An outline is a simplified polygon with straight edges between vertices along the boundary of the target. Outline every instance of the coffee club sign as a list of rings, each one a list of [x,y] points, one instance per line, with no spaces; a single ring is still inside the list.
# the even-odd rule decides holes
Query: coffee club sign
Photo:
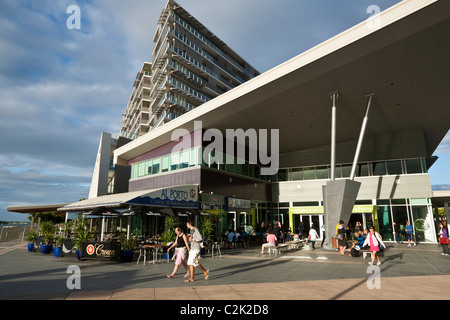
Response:
[[[112,260],[116,260],[120,259],[121,248],[120,243],[116,242],[87,242],[82,245],[82,257],[86,259],[92,258],[95,259],[100,259],[102,258]]]

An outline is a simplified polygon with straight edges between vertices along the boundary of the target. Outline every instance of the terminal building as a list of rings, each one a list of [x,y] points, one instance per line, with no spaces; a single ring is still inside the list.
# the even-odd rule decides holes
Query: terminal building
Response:
[[[227,229],[258,229],[264,223],[279,221],[284,229],[290,227],[295,234],[301,220],[306,230],[313,226],[323,238],[322,226],[326,225],[328,239],[341,216],[351,229],[359,220],[365,228],[373,225],[386,241],[393,240],[393,221],[403,229],[407,221],[411,222],[417,242],[437,242],[432,188],[428,171],[437,159],[433,154],[450,129],[450,2],[433,0],[403,1],[381,13],[379,27],[365,21],[280,65],[232,89],[240,80],[223,71],[232,82],[218,79],[217,84],[227,89],[220,95],[210,94],[202,104],[162,125],[149,123],[153,130],[114,150],[114,164],[131,170],[127,193],[103,196],[71,204],[58,210],[71,213],[103,208],[130,215],[132,233],[151,234],[164,224],[153,216],[168,214],[179,216],[182,221],[190,216],[208,216],[215,222],[217,236]],[[329,181],[356,181],[359,186],[350,208],[331,222],[326,219],[334,214],[324,197]],[[167,99],[166,115],[177,108],[170,106],[169,92],[164,92]],[[256,137],[259,158],[253,158]],[[174,17],[176,30],[184,26]],[[156,39],[160,37],[164,24],[159,25]],[[240,74],[250,70],[236,66]],[[275,164],[278,171],[266,170]],[[172,50],[170,40],[165,48]],[[167,73],[159,78],[169,80]],[[200,25],[190,25],[197,31]]]

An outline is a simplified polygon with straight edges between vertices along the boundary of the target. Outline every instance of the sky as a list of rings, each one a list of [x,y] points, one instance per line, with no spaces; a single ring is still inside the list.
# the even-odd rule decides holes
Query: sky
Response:
[[[61,203],[71,203],[87,197],[102,132],[120,133],[121,119],[131,94],[134,80],[144,61],[151,61],[152,41],[159,16],[167,0],[85,0],[0,0],[0,220],[23,220],[26,215],[7,213],[6,207]],[[259,71],[263,73],[357,24],[370,18],[373,12],[367,12],[368,7],[374,5],[384,10],[400,1],[398,0],[180,0],[176,1]],[[450,136],[447,136],[434,154],[441,157],[430,171],[432,185],[450,185]],[[68,28],[68,22],[74,22],[74,11],[67,9],[73,4],[79,7],[79,29]]]

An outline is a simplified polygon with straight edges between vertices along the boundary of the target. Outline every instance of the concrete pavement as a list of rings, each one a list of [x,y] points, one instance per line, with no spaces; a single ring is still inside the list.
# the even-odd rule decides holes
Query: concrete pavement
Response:
[[[174,279],[169,279],[165,276],[173,271],[174,263],[136,264],[136,259],[130,263],[88,260],[79,262],[75,256],[68,255],[58,259],[53,256],[27,252],[26,243],[0,243],[0,299],[69,300],[147,300],[212,301],[219,300],[232,301],[331,300],[426,300],[449,299],[450,295],[439,294],[439,287],[450,285],[450,257],[441,255],[441,249],[435,244],[420,244],[416,247],[408,247],[404,244],[388,244],[388,249],[383,253],[381,266],[371,268],[368,264],[369,259],[338,256],[338,252],[320,249],[314,250],[297,250],[286,252],[276,256],[259,255],[260,247],[222,251],[222,257],[205,256],[202,260],[202,264],[211,271],[209,280],[204,280],[200,271],[196,269],[196,282],[185,284],[183,276],[186,272],[182,266]],[[75,274],[67,270],[71,265],[79,269],[80,290],[68,288],[68,282],[73,283]]]

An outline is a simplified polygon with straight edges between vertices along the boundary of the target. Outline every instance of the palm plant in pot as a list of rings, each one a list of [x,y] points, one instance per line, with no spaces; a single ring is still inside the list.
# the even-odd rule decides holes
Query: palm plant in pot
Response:
[[[31,252],[34,250],[34,243],[38,235],[36,231],[32,230],[31,230],[27,233],[26,238],[26,239],[28,243],[28,251]]]
[[[205,246],[201,249],[201,254],[205,254],[206,248],[204,248],[208,245],[210,246],[213,242],[214,235],[215,225],[212,219],[208,217],[202,217],[201,219],[200,226],[199,228],[204,240],[204,241],[203,245]]]
[[[62,246],[63,242],[63,237],[59,236],[61,237],[56,238],[55,242],[54,255],[56,257],[61,257]]]
[[[166,232],[162,233],[161,236],[163,245],[167,245],[176,240],[175,227],[177,222],[177,218],[172,216],[167,216],[165,219]],[[166,259],[171,259],[172,255],[168,252],[163,254],[165,260]]]
[[[121,260],[124,262],[131,262],[133,258],[134,254],[135,244],[134,240],[126,238],[125,234],[121,234],[120,238],[121,246]]]
[[[53,244],[55,229],[53,222],[49,221],[45,221],[41,223],[41,232],[44,237],[44,243],[46,243],[41,246],[41,253],[43,254],[47,254],[51,253],[53,246]]]
[[[83,244],[90,240],[92,240],[92,236],[89,230],[87,229],[83,229],[85,230],[80,230],[77,235],[73,246],[77,248],[77,252],[76,250],[78,260],[82,260],[82,248]]]
[[[76,227],[76,231],[75,229],[76,234],[74,244],[75,245],[73,246],[77,248],[77,252],[76,250],[78,260],[82,260],[82,247],[85,242],[92,240],[92,235],[87,226],[87,222],[85,217],[81,217],[77,219]]]

